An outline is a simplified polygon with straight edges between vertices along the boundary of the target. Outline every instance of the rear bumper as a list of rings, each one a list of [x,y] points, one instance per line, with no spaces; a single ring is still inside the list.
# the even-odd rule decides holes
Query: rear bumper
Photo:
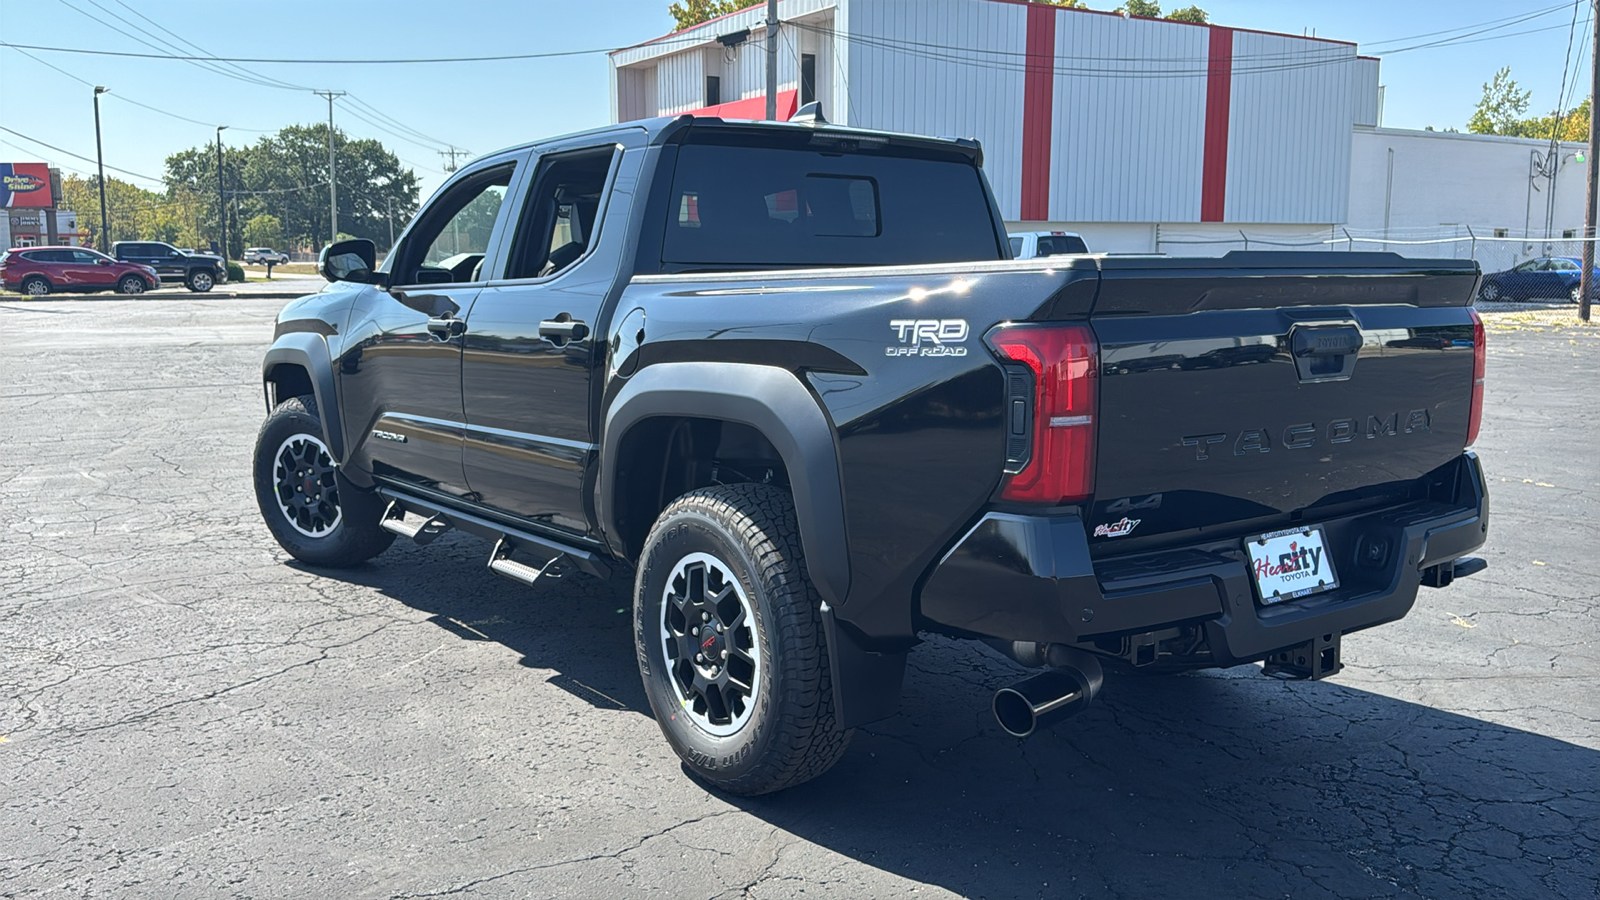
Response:
[[[1073,643],[1098,642],[1180,626],[1191,626],[1205,636],[1210,664],[1224,666],[1263,659],[1270,653],[1331,634],[1342,634],[1397,620],[1412,608],[1425,570],[1450,562],[1484,544],[1488,525],[1487,491],[1478,458],[1470,452],[1430,475],[1430,497],[1372,512],[1321,520],[1341,584],[1338,589],[1266,607],[1256,602],[1241,535],[1181,548],[1099,560],[1091,559],[1084,525],[1077,516],[1038,517],[1001,513],[987,513],[938,564],[920,592],[921,613],[929,621],[968,633],[1009,640]]]

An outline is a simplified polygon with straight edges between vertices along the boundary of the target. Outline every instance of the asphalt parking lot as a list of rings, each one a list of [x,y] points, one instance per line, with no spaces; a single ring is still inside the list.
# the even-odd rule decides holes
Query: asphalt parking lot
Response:
[[[990,694],[1021,671],[978,645],[935,639],[914,651],[901,715],[859,730],[841,765],[809,786],[752,801],[713,794],[687,779],[649,716],[632,656],[627,586],[573,578],[535,593],[485,570],[486,547],[454,533],[425,548],[400,543],[363,569],[323,573],[289,562],[259,521],[249,483],[250,446],[263,413],[257,366],[281,301],[190,297],[35,303],[0,297],[0,517],[0,897],[837,897],[1596,898],[1600,878],[1600,449],[1600,328],[1561,325],[1570,314],[1492,313],[1487,417],[1479,447],[1492,482],[1489,571],[1422,598],[1407,620],[1345,639],[1346,672],[1327,682],[1285,684],[1249,668],[1176,677],[1109,677],[1103,705],[1024,743],[1005,737],[987,712]]]

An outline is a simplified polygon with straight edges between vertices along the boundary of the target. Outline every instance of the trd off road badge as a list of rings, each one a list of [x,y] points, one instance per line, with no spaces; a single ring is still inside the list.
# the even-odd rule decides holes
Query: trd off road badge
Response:
[[[967,355],[967,347],[959,345],[965,342],[969,334],[969,326],[965,319],[901,319],[890,321],[889,326],[896,334],[899,344],[886,346],[886,357],[962,357]]]

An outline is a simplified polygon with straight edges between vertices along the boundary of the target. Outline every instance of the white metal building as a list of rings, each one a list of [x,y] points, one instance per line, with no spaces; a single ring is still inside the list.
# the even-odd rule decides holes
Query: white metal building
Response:
[[[1529,186],[1529,154],[1540,142],[1380,128],[1379,62],[1348,42],[1133,17],[1011,0],[780,0],[778,115],[786,119],[799,104],[818,99],[828,121],[867,128],[979,138],[985,149],[985,168],[1012,230],[1066,229],[1085,234],[1094,250],[1207,254],[1237,248],[1247,240],[1334,248],[1400,228],[1515,228],[1509,235],[1545,234],[1545,178],[1536,193]],[[758,5],[611,55],[614,120],[689,113],[760,119],[765,109],[765,9]],[[1567,165],[1558,176],[1554,233],[1582,223],[1582,166]],[[1521,215],[1526,192],[1530,211],[1526,230]]]

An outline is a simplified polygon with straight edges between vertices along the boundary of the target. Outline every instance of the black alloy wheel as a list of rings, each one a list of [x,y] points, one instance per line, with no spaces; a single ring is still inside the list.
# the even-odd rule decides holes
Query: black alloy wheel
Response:
[[[263,424],[257,439],[253,468],[255,492],[264,522],[282,547],[295,558],[314,565],[342,567],[358,564],[384,551],[395,537],[379,525],[385,503],[376,493],[359,488],[344,477],[325,440],[313,397],[293,397],[278,405]]]
[[[634,599],[635,645],[646,695],[663,734],[692,776],[735,794],[758,795],[788,788],[823,774],[843,755],[851,734],[840,725],[834,706],[828,650],[821,617],[821,601],[806,571],[791,496],[775,486],[744,483],[699,489],[678,497],[660,514],[646,539],[636,575]]]

